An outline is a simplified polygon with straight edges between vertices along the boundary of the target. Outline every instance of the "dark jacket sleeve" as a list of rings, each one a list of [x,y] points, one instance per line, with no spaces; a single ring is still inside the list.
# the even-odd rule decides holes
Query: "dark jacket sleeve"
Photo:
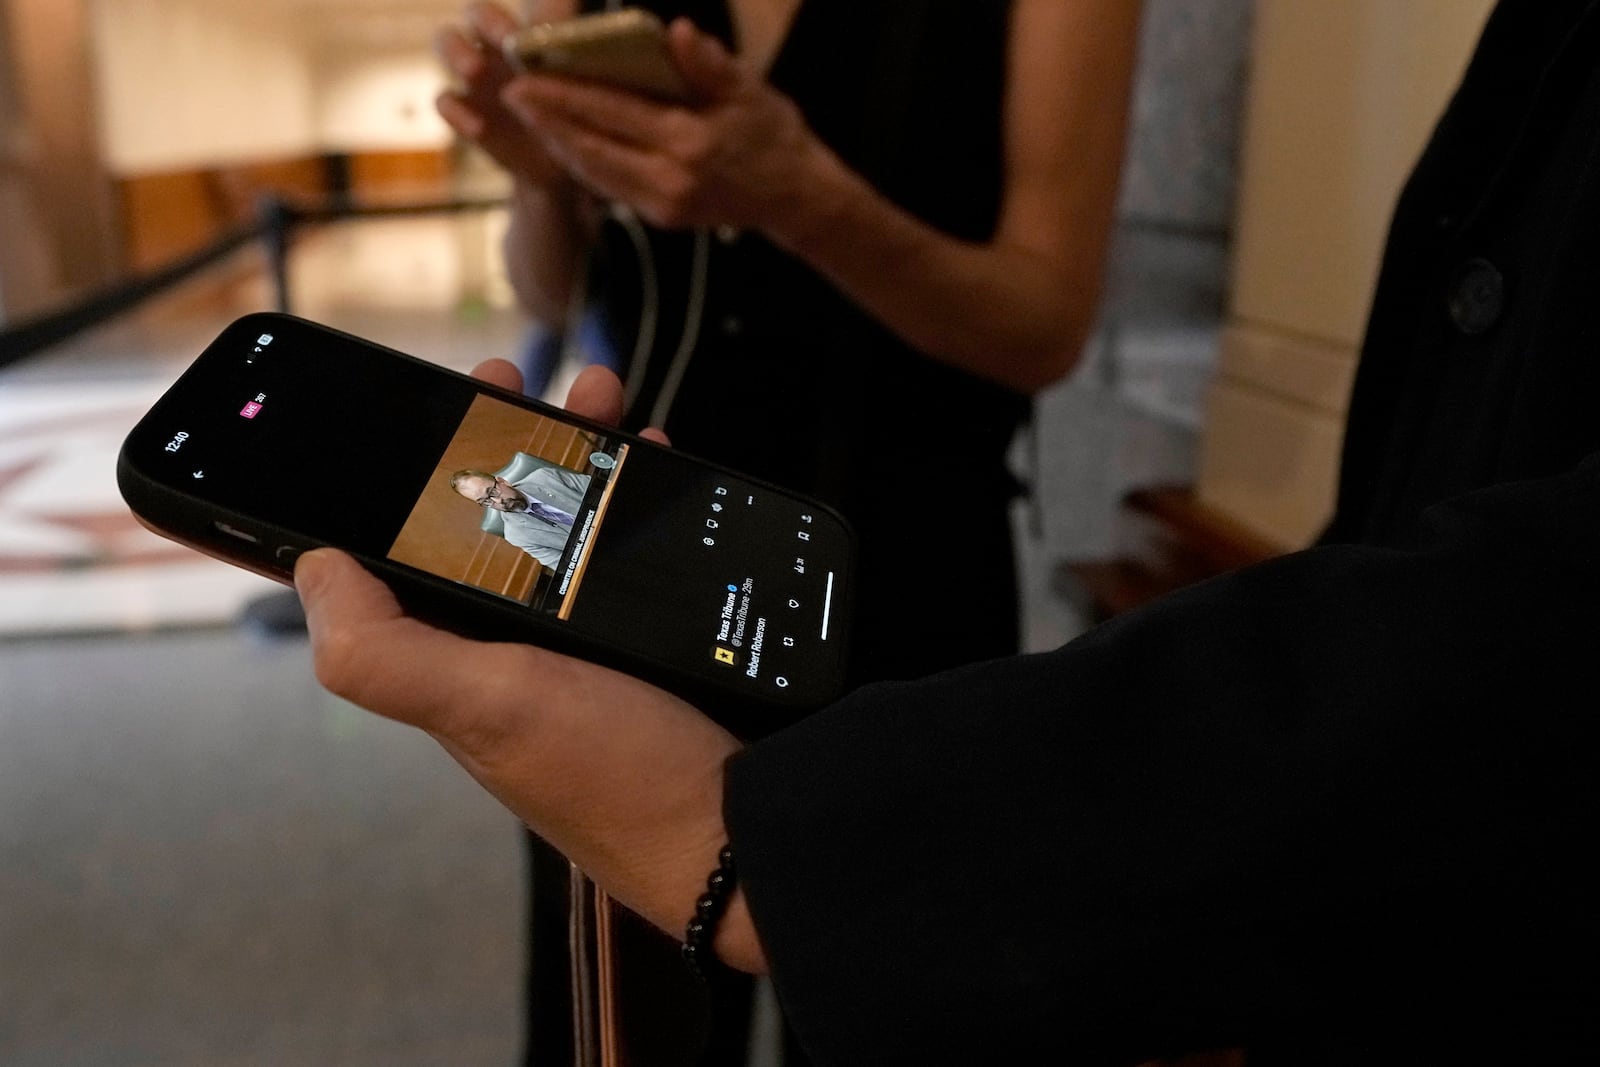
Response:
[[[818,1063],[1002,1063],[1006,1054],[1060,1053],[1044,1062],[1131,1062],[1163,1052],[1332,1035],[1349,1044],[1384,1031],[1387,1043],[1457,1041],[1474,1050],[1565,1040],[1594,1013],[1598,890],[1587,870],[1596,839],[1597,594],[1600,590],[1600,459],[1559,477],[1486,489],[1430,510],[1417,549],[1321,546],[1194,587],[1102,626],[1054,653],[986,663],[917,682],[874,686],[751,748],[730,764],[725,811],[749,901],[788,1019]]]

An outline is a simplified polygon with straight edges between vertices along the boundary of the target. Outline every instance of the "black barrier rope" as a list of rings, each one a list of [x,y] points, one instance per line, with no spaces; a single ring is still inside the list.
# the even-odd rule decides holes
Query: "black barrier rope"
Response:
[[[329,223],[355,218],[404,216],[483,210],[503,206],[503,199],[460,200],[377,206],[295,204],[271,194],[259,201],[256,222],[233,229],[205,247],[160,268],[97,291],[67,307],[39,315],[0,330],[0,369],[96,326],[168,290],[259,238],[264,244],[279,311],[289,311],[288,252],[293,229],[303,223]]]
[[[339,222],[354,218],[399,217],[493,209],[504,205],[504,199],[471,199],[403,204],[354,206],[341,198],[322,205],[308,205],[293,203],[269,195],[261,201],[258,210],[259,225],[265,245],[277,302],[276,310],[291,313],[288,261],[289,240],[296,225]]]
[[[258,237],[259,227],[247,226],[231,232],[204,248],[159,269],[100,290],[65,308],[33,317],[0,331],[0,369],[95,326],[140,303],[167,290]]]

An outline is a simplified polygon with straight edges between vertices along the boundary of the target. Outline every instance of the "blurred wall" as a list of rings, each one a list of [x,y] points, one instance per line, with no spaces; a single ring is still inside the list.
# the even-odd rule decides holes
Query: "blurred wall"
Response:
[[[108,174],[102,164],[94,102],[92,59],[88,44],[85,0],[0,0],[0,260],[0,322],[38,312],[64,295],[108,280],[115,273],[117,241]]]
[[[281,158],[312,154],[318,149],[312,73],[290,11],[281,5],[263,5],[260,11],[193,0],[97,0],[93,26],[98,73],[99,110],[103,118],[105,155],[109,168],[120,177],[174,171],[227,162]]]
[[[1071,561],[1102,559],[1122,552],[1120,506],[1128,490],[1156,484],[1193,483],[1206,386],[1212,375],[1224,309],[1242,109],[1248,80],[1252,0],[1145,0],[1126,157],[1100,320],[1073,375],[1036,398],[1027,480],[1034,486],[1033,535],[1049,558]]]
[[[433,29],[460,12],[456,0],[390,0],[381,4],[354,4],[336,0],[0,0],[0,273],[0,321],[61,304],[126,272],[162,265],[251,216],[262,191],[319,196],[340,182],[397,198],[439,194],[451,171],[451,137],[431,104],[445,79],[430,51]]]
[[[1229,303],[1216,380],[1208,394],[1198,490],[1201,500],[1285,547],[1299,547],[1314,538],[1332,512],[1346,403],[1387,226],[1396,196],[1464,67],[1493,0],[1260,0],[1256,8],[1234,230]]]
[[[453,136],[434,109],[433,100],[444,87],[444,75],[423,41],[408,51],[371,55],[320,55],[315,67],[317,141],[325,150],[351,152],[367,150],[445,149]]]
[[[21,309],[40,302],[37,280],[53,271],[48,244],[37,220],[29,164],[32,152],[11,47],[9,18],[0,17],[0,328]]]
[[[112,171],[122,176],[187,169],[226,163],[374,149],[443,149],[451,138],[431,103],[445,79],[430,50],[431,29],[443,16],[389,13],[371,7],[344,10],[341,5],[278,3],[251,5],[213,0],[96,0],[93,26],[98,62],[99,106],[105,120],[105,153]]]

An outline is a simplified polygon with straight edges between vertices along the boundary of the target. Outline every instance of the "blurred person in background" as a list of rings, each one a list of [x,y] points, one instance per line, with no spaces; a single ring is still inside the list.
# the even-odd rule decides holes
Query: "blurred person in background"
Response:
[[[815,496],[841,510],[858,533],[861,553],[850,645],[853,681],[911,677],[1017,651],[1021,627],[1009,505],[1023,490],[1006,461],[1035,393],[1070,370],[1093,324],[1118,187],[1139,16],[1138,0],[1022,0],[976,4],[945,0],[654,0],[643,5],[667,23],[667,48],[690,93],[674,103],[550,75],[517,73],[500,46],[522,22],[496,3],[469,4],[462,24],[442,31],[437,47],[459,88],[439,98],[439,112],[461,136],[485,149],[513,180],[505,265],[520,302],[552,336],[579,336],[588,358],[618,369],[627,379],[625,427],[664,426],[678,448]],[[532,22],[600,11],[601,4],[545,0],[524,11]],[[556,884],[563,866],[534,843],[535,883]],[[560,915],[536,915],[534,941],[563,936]]]

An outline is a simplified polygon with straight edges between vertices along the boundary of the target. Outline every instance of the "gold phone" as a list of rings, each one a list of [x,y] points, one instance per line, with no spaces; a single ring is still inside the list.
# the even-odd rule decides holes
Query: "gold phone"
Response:
[[[687,101],[691,95],[667,48],[664,23],[651,12],[637,8],[622,9],[531,25],[506,36],[502,47],[508,62],[517,69],[588,80],[668,101]]]

